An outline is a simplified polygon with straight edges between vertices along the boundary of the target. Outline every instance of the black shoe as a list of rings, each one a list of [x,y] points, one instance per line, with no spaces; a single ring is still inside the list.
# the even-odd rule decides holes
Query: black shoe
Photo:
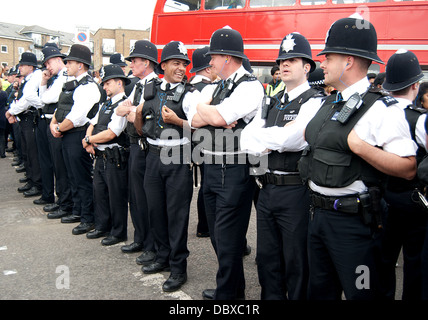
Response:
[[[20,178],[19,181],[19,183],[25,183],[29,181],[31,181],[26,177],[22,178]]]
[[[86,237],[89,239],[96,239],[102,237],[108,236],[109,232],[99,230],[95,229],[86,234]]]
[[[21,165],[23,166],[23,162],[19,160],[15,160],[17,161],[13,161],[11,164],[12,167],[22,166]]]
[[[144,251],[141,255],[136,258],[136,263],[139,265],[148,265],[154,262],[156,256],[155,252],[151,251]]]
[[[56,211],[50,212],[47,214],[47,218],[50,219],[59,219],[63,217],[65,217],[71,215],[71,213],[70,212],[59,209]]]
[[[197,232],[196,235],[197,237],[202,238],[210,237],[210,236],[209,232]]]
[[[61,223],[75,223],[80,222],[80,218],[82,218],[78,215],[72,214],[71,215],[65,216],[61,218]]]
[[[243,255],[246,256],[250,255],[251,253],[251,247],[248,245],[247,245],[244,251]]]
[[[125,238],[118,238],[114,236],[109,235],[108,237],[104,238],[101,242],[102,245],[107,246],[114,245],[121,242],[125,242],[127,240],[126,236]]]
[[[130,253],[139,252],[143,250],[143,244],[141,243],[134,242],[128,245],[125,245],[121,247],[121,251],[124,253]]]
[[[27,191],[31,189],[33,186],[31,182],[26,183],[24,186],[18,188],[17,190],[22,193]]]
[[[0,158],[6,158],[6,155],[1,155]]]
[[[214,298],[215,293],[215,289],[206,289],[202,292],[202,296],[204,300],[213,300]]]
[[[33,186],[30,190],[26,191],[23,193],[24,197],[27,197],[38,196],[42,194],[42,190],[38,188],[35,186]]]
[[[183,284],[185,284],[187,280],[187,275],[188,274],[185,273],[181,274],[171,274],[169,278],[163,283],[162,288],[164,292],[171,292],[179,290]]]
[[[50,203],[52,204],[49,204],[43,207],[43,210],[46,212],[52,212],[57,211],[60,207],[59,205],[55,203]]]
[[[25,172],[26,170],[24,164],[21,164],[16,170],[17,173]]]
[[[170,269],[169,265],[162,264],[157,262],[154,262],[150,264],[142,267],[142,270],[144,274],[152,274],[164,271],[170,271]]]
[[[86,233],[94,229],[95,226],[94,223],[80,223],[77,227],[73,228],[72,233],[74,235],[78,235]]]
[[[44,200],[41,196],[41,198],[34,200],[33,203],[37,205],[44,205],[51,204],[54,202],[50,201],[48,201]]]
[[[15,151],[15,148],[7,148],[5,151],[9,153],[11,153]]]

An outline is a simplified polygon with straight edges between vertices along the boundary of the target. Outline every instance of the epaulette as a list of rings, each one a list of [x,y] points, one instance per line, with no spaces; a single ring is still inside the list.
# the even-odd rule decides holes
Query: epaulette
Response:
[[[386,95],[379,99],[381,101],[388,107],[392,105],[397,104],[398,102],[395,98],[389,95]]]

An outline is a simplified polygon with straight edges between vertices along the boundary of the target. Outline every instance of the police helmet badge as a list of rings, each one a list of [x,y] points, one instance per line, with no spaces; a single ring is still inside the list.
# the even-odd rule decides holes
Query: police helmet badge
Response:
[[[296,44],[294,39],[293,38],[293,34],[290,34],[286,36],[286,37],[283,41],[281,45],[282,50],[288,53],[289,51],[293,51]]]

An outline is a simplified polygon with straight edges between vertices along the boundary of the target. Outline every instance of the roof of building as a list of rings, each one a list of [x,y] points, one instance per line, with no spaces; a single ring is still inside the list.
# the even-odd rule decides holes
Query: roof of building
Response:
[[[24,34],[20,34],[20,31],[26,26],[20,25],[1,22],[0,23],[0,37],[9,38],[19,40],[28,41],[32,41],[31,37],[28,36]]]

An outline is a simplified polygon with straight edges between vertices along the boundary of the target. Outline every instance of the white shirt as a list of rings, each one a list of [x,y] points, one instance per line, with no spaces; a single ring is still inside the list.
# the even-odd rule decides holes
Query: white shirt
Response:
[[[240,119],[243,119],[245,123],[249,123],[253,118],[261,107],[265,90],[259,81],[245,81],[238,85],[231,95],[223,100],[220,104],[216,105],[217,110],[228,125]],[[215,85],[207,85],[201,92],[201,101],[209,101],[212,97],[214,91],[217,86]],[[229,76],[228,79],[233,79],[235,83],[243,76],[248,73],[242,65],[238,70]],[[196,111],[197,110],[190,110],[189,124],[190,124]],[[193,108],[196,109],[196,104]]]
[[[43,104],[50,104],[57,103],[59,98],[59,96],[62,91],[63,86],[65,82],[70,81],[74,79],[74,77],[68,77],[67,74],[67,70],[64,66],[64,68],[58,72],[58,77],[49,88],[45,85],[40,85],[39,90],[39,96]],[[52,115],[46,115],[47,118],[52,118]]]
[[[207,80],[205,81],[213,82],[207,77],[202,75],[198,75],[198,74],[193,77],[192,81],[189,82],[192,84],[196,84],[200,82],[202,82],[202,80]]]
[[[186,137],[186,130],[182,128],[179,130],[184,130],[184,134],[183,138],[177,139],[163,139],[157,138],[156,140],[149,138],[146,139],[150,144],[160,146],[173,146],[184,145],[190,143],[191,135],[189,131]],[[189,119],[189,115],[194,105],[195,107],[200,100],[200,93],[197,89],[192,92],[187,92],[183,98],[182,107],[183,111],[185,114],[187,119]],[[161,85],[161,90],[166,90],[166,84],[168,83],[163,77]],[[170,83],[170,88],[172,89],[179,85],[179,83],[173,83],[175,84]]]
[[[100,92],[96,83],[90,82],[85,85],[80,85],[74,90],[73,97],[74,103],[70,112],[66,117],[66,119],[70,120],[73,124],[75,128],[83,126],[90,120],[87,117],[88,112],[91,110],[95,103],[99,103],[101,96]],[[86,72],[76,78],[77,81],[88,75]]]
[[[14,100],[10,106],[9,110],[8,110],[11,115],[17,115],[28,110],[31,107],[38,109],[43,107],[43,104],[39,97],[38,92],[42,76],[42,71],[38,69],[26,76],[24,80],[25,84],[23,89],[23,93],[22,97],[18,100]]]
[[[267,128],[265,126],[266,120],[261,118],[261,108],[250,123],[242,130],[240,143],[241,149],[253,154],[259,155],[267,149],[282,152],[297,152],[302,150],[308,145],[304,138],[304,131],[308,123],[313,117],[319,109],[323,101],[320,96],[319,98],[312,98],[302,105],[296,119],[291,124],[284,126],[274,126]],[[289,101],[292,101],[306,91],[311,89],[307,81],[289,92],[288,91]],[[281,101],[284,102],[284,96]]]
[[[109,129],[118,137],[125,129],[127,125],[127,121],[125,117],[118,116],[114,111],[113,114],[109,123],[107,127]],[[98,150],[103,151],[107,148],[112,148],[120,145],[116,143],[107,143],[105,144],[98,144],[97,147]],[[114,104],[120,100],[124,97],[124,93],[119,93],[111,98],[104,103],[108,103],[111,99],[112,104]],[[100,112],[98,111],[94,118],[90,120],[90,123],[95,126],[98,122]]]
[[[379,146],[385,151],[396,154],[401,157],[415,156],[417,147],[411,137],[409,127],[405,117],[403,109],[399,107],[395,104],[388,107],[381,101],[377,100],[367,112],[359,119],[354,128],[355,131],[360,138],[373,146]],[[309,180],[309,187],[314,191],[329,196],[341,196],[363,192],[367,189],[362,181],[359,180],[346,187],[342,188],[332,188],[322,187],[317,185]],[[344,101],[348,100],[351,95],[358,91],[360,95],[367,91],[370,85],[369,80],[365,77],[344,90],[342,94]]]

